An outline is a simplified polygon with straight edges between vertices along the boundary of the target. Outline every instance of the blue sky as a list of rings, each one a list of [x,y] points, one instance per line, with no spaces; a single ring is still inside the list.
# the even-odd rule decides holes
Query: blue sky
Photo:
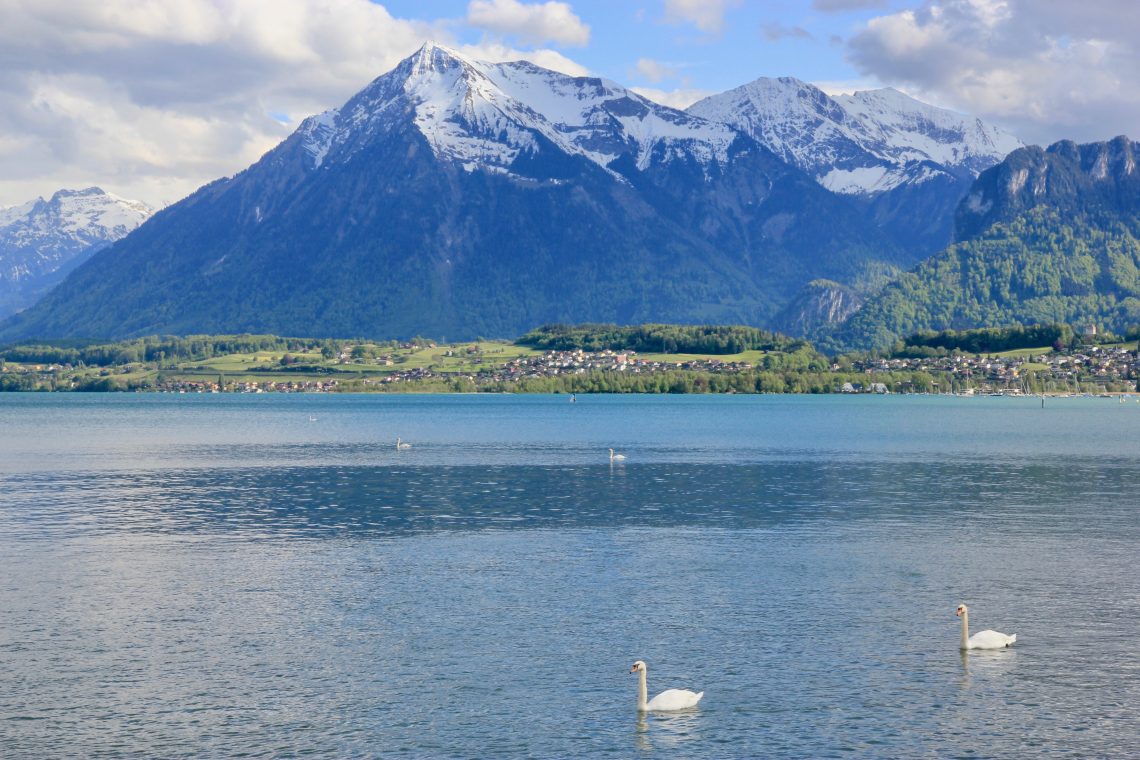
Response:
[[[588,1],[567,3],[590,32],[586,44],[540,40],[593,72],[624,84],[668,90],[683,89],[720,92],[763,76],[792,76],[807,81],[876,87],[877,81],[863,77],[846,60],[845,41],[869,20],[890,10],[890,3],[836,3],[841,9],[825,13],[808,0],[726,3],[718,14],[716,2],[694,3],[704,8],[687,16],[670,12],[664,3]],[[469,0],[443,0],[427,3],[408,0],[382,2],[396,17],[424,17],[429,8],[431,18],[450,21],[457,42],[475,46],[488,37],[488,31],[465,23]],[[498,36],[517,48],[532,46],[536,38],[509,32]]]
[[[1133,0],[730,0],[313,0],[0,0],[0,206],[20,203],[61,189],[94,186],[160,206],[175,202],[206,182],[241,171],[292,132],[304,117],[337,105],[431,39],[482,60],[527,59],[558,70],[604,76],[675,108],[764,76],[794,76],[833,92],[890,85],[931,104],[978,116],[1031,143],[1046,144],[1064,138],[1087,142],[1126,134],[1140,139],[1140,93],[1134,78],[1140,67],[1140,2]]]

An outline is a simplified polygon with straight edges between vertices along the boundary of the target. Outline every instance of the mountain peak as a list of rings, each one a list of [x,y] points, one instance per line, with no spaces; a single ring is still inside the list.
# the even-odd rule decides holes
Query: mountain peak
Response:
[[[75,190],[71,189],[60,189],[53,194],[50,200],[55,201],[64,198],[84,197],[103,196],[108,194],[100,188],[96,186],[92,186],[87,188]]]
[[[664,151],[667,156],[692,158],[706,167],[710,161],[724,161],[736,131],[652,102],[612,82],[594,77],[573,77],[523,61],[492,63],[465,58],[451,49],[429,42],[391,71],[379,77],[340,108],[306,119],[298,131],[315,170],[328,161],[337,161],[410,120],[440,159],[455,163],[467,171],[482,170],[513,175],[529,158],[548,153],[584,158],[613,173],[613,162],[628,155],[639,170],[646,167],[654,150]]]
[[[430,71],[441,72],[453,68],[458,65],[469,61],[455,50],[430,40],[428,40],[414,53],[404,61],[410,64],[412,72],[419,73]]]
[[[783,76],[779,77],[759,77],[727,92],[741,95],[748,93],[753,95],[762,94],[766,97],[771,97],[777,94],[786,94],[792,97],[800,97],[816,93],[823,94],[821,90],[813,85],[791,76]],[[702,101],[714,101],[726,93],[710,96]]]

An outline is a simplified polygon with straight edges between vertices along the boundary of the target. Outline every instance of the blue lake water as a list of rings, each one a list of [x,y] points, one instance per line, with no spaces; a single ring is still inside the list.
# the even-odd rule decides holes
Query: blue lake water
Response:
[[[228,396],[0,394],[0,755],[17,757],[134,756],[934,757],[1135,756],[1140,746],[1140,404],[1112,400],[876,397],[567,396]],[[698,709],[671,715],[637,715],[635,659],[647,660],[650,695],[673,686],[706,691]],[[1012,650],[961,654],[954,607],[969,603],[972,626],[1019,634]],[[628,457],[611,465],[609,446]],[[397,435],[414,447],[396,451]]]

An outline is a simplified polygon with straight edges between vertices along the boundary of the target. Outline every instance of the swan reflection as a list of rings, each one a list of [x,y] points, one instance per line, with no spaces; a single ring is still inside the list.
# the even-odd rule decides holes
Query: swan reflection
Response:
[[[636,721],[636,744],[638,750],[649,751],[682,747],[690,742],[702,738],[699,731],[701,714],[699,706],[685,711],[664,713],[638,713]]]
[[[988,678],[1003,675],[1011,670],[1016,661],[1017,654],[1015,649],[1006,649],[997,650],[959,650],[963,675],[961,683],[963,688],[969,688],[972,678]]]
[[[638,711],[637,716],[636,727],[637,749],[644,751],[648,751],[652,750],[652,744],[649,739],[648,733],[649,727],[646,718],[646,714]]]

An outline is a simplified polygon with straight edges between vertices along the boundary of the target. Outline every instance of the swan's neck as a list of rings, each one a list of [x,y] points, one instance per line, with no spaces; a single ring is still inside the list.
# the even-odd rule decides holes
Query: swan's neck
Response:
[[[968,628],[968,612],[963,612],[961,619],[961,649],[968,649],[968,641],[969,637]]]
[[[647,703],[647,686],[646,669],[642,668],[638,673],[639,680],[638,691],[638,711],[645,711]]]

